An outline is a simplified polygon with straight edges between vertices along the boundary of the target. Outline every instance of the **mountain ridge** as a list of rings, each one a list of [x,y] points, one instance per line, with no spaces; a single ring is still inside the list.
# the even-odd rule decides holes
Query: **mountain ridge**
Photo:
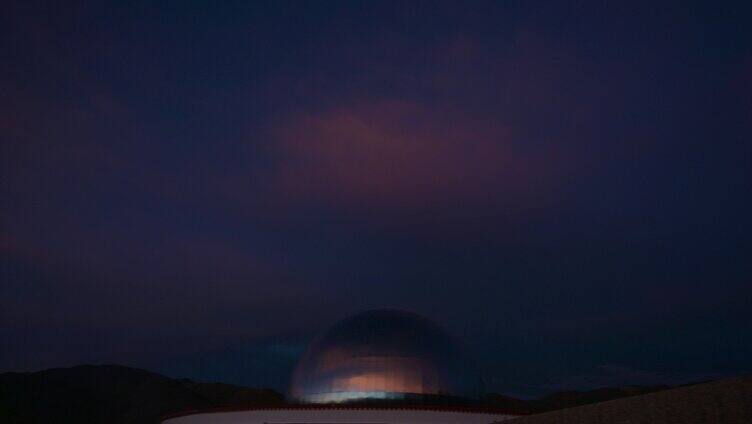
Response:
[[[101,365],[83,365],[66,368],[56,368],[34,372],[12,372],[0,373],[0,421],[10,424],[61,423],[158,423],[163,416],[184,411],[225,407],[282,406],[286,404],[283,395],[271,389],[258,389],[217,382],[205,383],[183,378],[175,379],[151,371],[114,364]],[[626,386],[619,388],[602,388],[585,391],[569,391],[556,393],[532,400],[524,400],[500,394],[487,394],[482,406],[524,413],[540,413],[666,390],[671,386]]]
[[[145,370],[112,364],[108,365],[84,365],[68,368],[57,368],[35,372],[8,372],[0,374],[0,421],[7,423],[97,423],[158,423],[161,416],[179,411],[227,406],[251,406],[261,404],[280,404],[284,402],[282,395],[269,389],[255,389],[221,383],[201,383],[186,379],[174,379]]]

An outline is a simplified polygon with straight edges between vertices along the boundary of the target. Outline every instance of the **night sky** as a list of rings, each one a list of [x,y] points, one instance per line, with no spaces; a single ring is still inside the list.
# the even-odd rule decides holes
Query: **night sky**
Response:
[[[33,2],[4,2],[0,14],[0,371],[28,371],[87,363],[119,363],[183,377],[285,389],[292,365],[313,336],[344,316],[367,309],[387,307],[411,310],[433,319],[465,342],[483,370],[488,389],[525,397],[563,389],[628,384],[673,384],[752,372],[752,6],[747,2],[369,2]]]

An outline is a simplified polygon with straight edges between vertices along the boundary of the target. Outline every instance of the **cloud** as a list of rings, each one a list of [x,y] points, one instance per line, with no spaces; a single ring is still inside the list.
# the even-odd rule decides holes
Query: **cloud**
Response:
[[[282,111],[269,132],[270,150],[275,159],[270,171],[253,179],[272,193],[268,200],[282,210],[319,209],[343,213],[348,217],[375,216],[374,221],[414,225],[416,221],[435,220],[442,226],[465,229],[466,222],[485,230],[490,226],[528,229],[518,224],[524,220],[548,223],[541,233],[565,223],[577,228],[571,232],[602,237],[619,227],[618,237],[650,237],[682,224],[674,218],[696,202],[678,183],[683,177],[668,178],[666,168],[695,179],[693,164],[675,151],[687,151],[681,140],[692,140],[693,115],[686,108],[699,102],[688,77],[678,78],[676,83],[654,85],[653,62],[636,60],[634,55],[617,56],[607,63],[588,56],[587,49],[523,28],[510,39],[483,43],[466,36],[440,42],[425,51],[386,53],[378,49],[362,58],[346,81],[332,81],[321,75],[292,78],[274,88],[302,100]],[[687,100],[669,109],[664,100],[680,93]],[[421,64],[407,72],[398,72],[400,62]],[[387,45],[400,45],[394,39]]]
[[[379,208],[409,208],[467,201],[482,202],[501,195],[514,197],[536,183],[535,178],[545,172],[545,165],[526,156],[508,143],[511,136],[509,129],[492,122],[443,113],[414,102],[385,100],[329,110],[292,119],[275,132],[281,159],[274,183],[277,191],[287,198],[322,199],[332,202]]]
[[[599,84],[585,77],[584,66],[573,53],[552,46],[526,32],[521,32],[508,47],[499,50],[465,37],[460,37],[409,59],[427,62],[423,70],[406,75],[392,73],[388,64],[401,58],[401,52],[392,58],[380,51],[373,54],[380,58],[365,74],[354,75],[342,92],[322,93],[320,87],[331,86],[316,80],[308,84],[290,81],[288,87],[307,87],[295,93],[302,98],[319,98],[318,104],[306,104],[283,115],[269,131],[275,164],[268,181],[275,198],[292,205],[321,204],[354,210],[403,213],[427,209],[439,214],[450,209],[528,210],[546,204],[577,168],[575,160],[582,146],[592,141],[592,129],[597,121],[596,98]]]

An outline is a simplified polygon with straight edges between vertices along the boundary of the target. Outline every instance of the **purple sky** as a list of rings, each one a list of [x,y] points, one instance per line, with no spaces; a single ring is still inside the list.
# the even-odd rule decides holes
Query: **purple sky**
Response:
[[[0,370],[33,370],[86,363],[123,363],[181,376],[284,388],[291,365],[310,338],[339,318],[368,308],[397,307],[425,314],[465,340],[483,369],[490,389],[520,394],[615,384],[673,382],[750,372],[752,306],[752,38],[750,5],[707,2],[394,2],[85,2],[10,2],[0,8],[0,271]]]

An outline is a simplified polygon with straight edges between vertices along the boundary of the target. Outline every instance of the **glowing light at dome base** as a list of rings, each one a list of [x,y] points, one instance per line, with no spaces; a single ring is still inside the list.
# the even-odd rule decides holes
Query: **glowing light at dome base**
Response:
[[[430,401],[455,403],[456,399],[478,399],[481,393],[480,379],[460,347],[459,343],[431,321],[412,313],[393,310],[377,310],[362,313],[340,321],[310,345],[309,349],[301,359],[296,370],[290,392],[291,399],[303,403],[338,403],[392,401],[403,401],[418,403]]]

